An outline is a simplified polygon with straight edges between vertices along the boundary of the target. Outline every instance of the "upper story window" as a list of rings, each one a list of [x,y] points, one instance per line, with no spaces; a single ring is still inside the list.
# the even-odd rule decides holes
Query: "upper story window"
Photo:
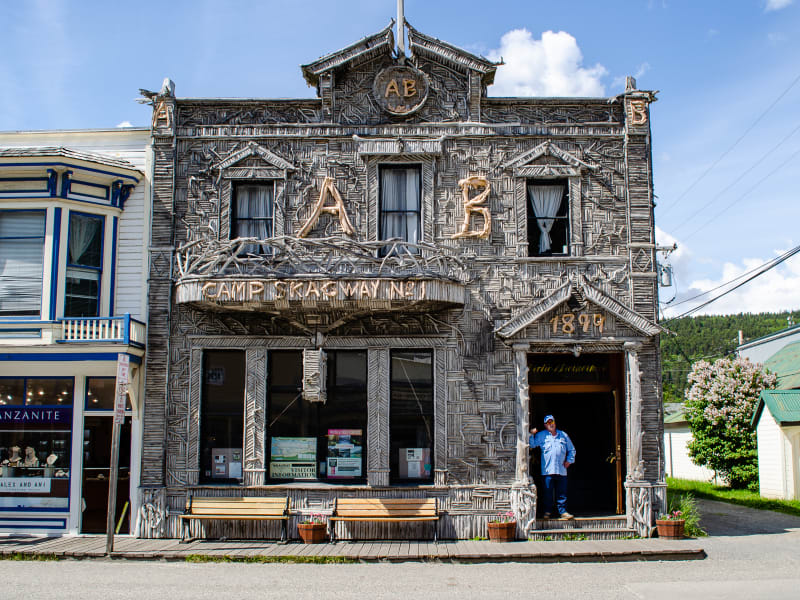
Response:
[[[41,306],[46,212],[42,210],[0,210],[0,316],[23,316],[40,318]]]
[[[527,182],[527,199],[529,256],[545,256],[568,255],[569,251],[568,241],[569,213],[568,186],[566,180],[553,180],[546,183],[538,182]]]
[[[274,228],[274,184],[270,182],[259,184],[241,184],[234,187],[234,197],[231,239],[249,237],[263,240],[273,236]],[[259,244],[248,244],[241,249],[243,253],[263,254],[269,251],[267,246]]]
[[[421,240],[421,167],[417,165],[392,166],[384,165],[380,168],[380,196],[379,235],[380,239],[385,240],[396,238],[415,244]]]
[[[100,287],[102,274],[104,218],[101,216],[70,212],[67,256],[66,283],[64,310],[64,317],[93,317],[99,314]]]

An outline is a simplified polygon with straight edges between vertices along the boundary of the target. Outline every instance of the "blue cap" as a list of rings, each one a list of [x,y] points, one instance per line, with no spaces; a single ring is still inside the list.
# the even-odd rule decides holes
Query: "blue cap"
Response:
[[[553,420],[553,421],[555,420],[553,416],[554,415],[546,415],[544,418],[544,423],[546,424],[548,421]]]

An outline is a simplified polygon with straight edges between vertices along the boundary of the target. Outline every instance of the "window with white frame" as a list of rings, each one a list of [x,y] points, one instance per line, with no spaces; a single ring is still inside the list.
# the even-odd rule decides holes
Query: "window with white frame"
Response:
[[[102,273],[104,220],[102,216],[71,212],[69,225],[64,313],[64,317],[91,317],[98,316]]]
[[[39,318],[41,314],[41,299],[42,293],[46,212],[42,210],[2,210],[0,214],[0,317],[8,316],[31,317]]]
[[[379,201],[379,238],[383,240],[398,239],[415,244],[421,240],[421,167],[417,165],[380,165],[379,170],[380,176]]]
[[[255,184],[239,184],[234,186],[234,197],[231,227],[231,239],[240,238],[254,238],[262,240],[272,237],[274,230],[274,191],[275,187],[273,182]],[[247,244],[242,249],[242,253],[263,254],[270,252],[268,246],[257,244]]]
[[[528,181],[527,186],[527,200],[529,256],[552,256],[569,254],[569,208],[568,185],[566,180],[551,180],[547,181]]]

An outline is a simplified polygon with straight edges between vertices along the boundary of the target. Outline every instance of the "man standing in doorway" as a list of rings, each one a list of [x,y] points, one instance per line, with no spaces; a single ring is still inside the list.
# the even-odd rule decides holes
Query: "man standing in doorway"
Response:
[[[557,510],[562,519],[574,519],[573,515],[567,512],[567,470],[575,461],[576,450],[568,435],[563,431],[557,429],[553,415],[547,415],[544,419],[546,430],[538,433],[536,427],[530,430],[529,444],[531,448],[541,447],[542,451],[541,468],[544,481],[543,518],[547,519],[551,518],[555,496]]]

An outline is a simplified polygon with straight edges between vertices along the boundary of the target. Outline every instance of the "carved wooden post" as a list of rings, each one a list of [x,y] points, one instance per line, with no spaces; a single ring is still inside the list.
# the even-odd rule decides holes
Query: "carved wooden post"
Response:
[[[640,343],[627,342],[624,346],[626,353],[628,384],[628,395],[629,399],[627,431],[629,440],[627,474],[627,480],[642,480],[644,473],[644,465],[642,455],[642,441],[643,437],[642,422],[642,415],[641,374],[638,352],[641,347]]]
[[[266,403],[267,359],[266,348],[259,348],[249,348],[246,352],[247,373],[245,395],[244,466],[244,485],[253,486],[265,485],[265,425]]]
[[[529,412],[530,396],[528,378],[527,356],[528,344],[513,344],[517,401],[515,404],[517,432],[516,472],[515,482],[526,485],[530,484],[529,467]]]
[[[367,471],[367,479],[370,486],[389,486],[390,460],[389,437],[389,348],[369,349],[368,356],[368,388],[367,445],[369,449]]]

